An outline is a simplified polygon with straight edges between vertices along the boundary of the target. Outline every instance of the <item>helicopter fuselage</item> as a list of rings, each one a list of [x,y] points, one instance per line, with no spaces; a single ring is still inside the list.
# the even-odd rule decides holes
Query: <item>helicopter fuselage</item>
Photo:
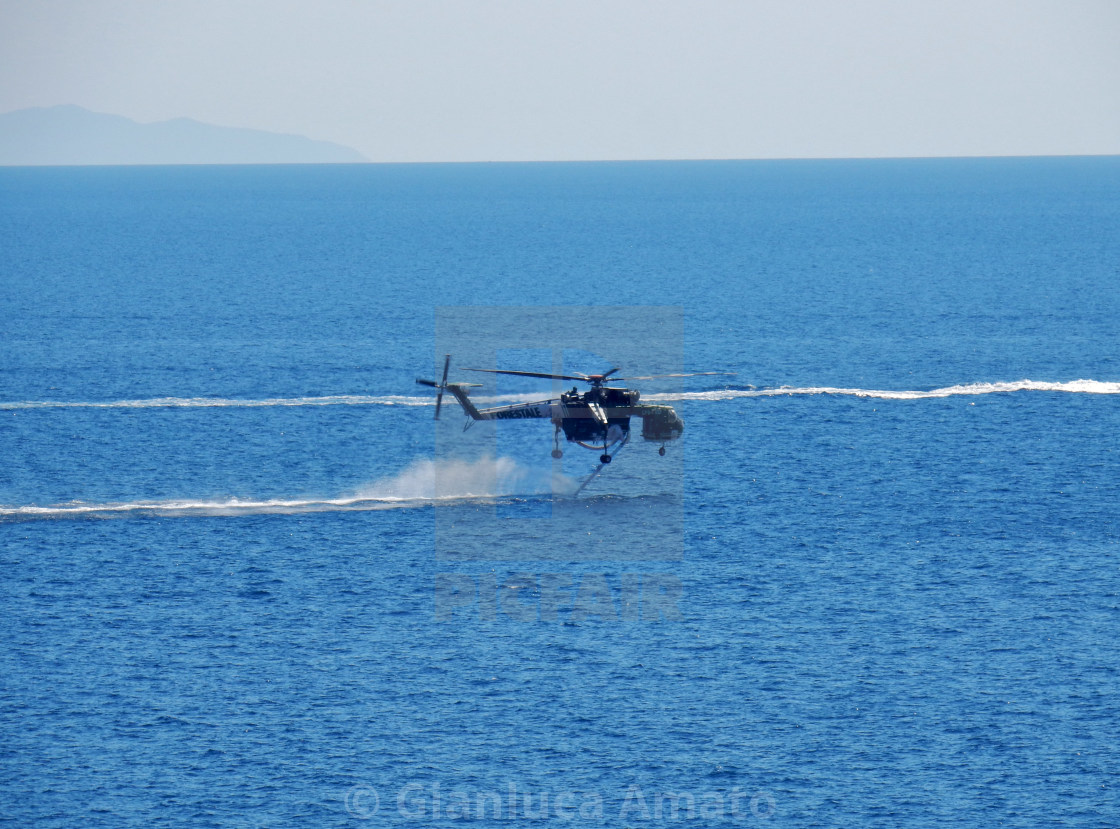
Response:
[[[631,416],[643,419],[642,436],[645,440],[663,443],[678,439],[683,434],[684,424],[671,406],[640,405],[640,392],[630,389],[596,386],[581,394],[577,389],[563,393],[560,398],[482,409],[478,409],[469,398],[467,389],[474,384],[449,383],[446,387],[455,397],[472,420],[497,420],[548,419],[565,434],[566,441],[578,443],[602,443],[615,428],[620,437],[629,434]]]

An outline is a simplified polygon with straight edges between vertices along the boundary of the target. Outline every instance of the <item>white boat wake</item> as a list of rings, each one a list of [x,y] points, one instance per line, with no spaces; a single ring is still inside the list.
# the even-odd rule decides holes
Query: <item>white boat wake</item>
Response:
[[[728,400],[740,398],[804,395],[832,395],[895,400],[913,400],[1021,392],[1053,392],[1099,394],[1103,395],[1120,394],[1120,382],[1108,382],[1083,379],[1069,382],[1053,382],[1024,380],[1013,382],[980,383],[963,384],[928,390],[885,390],[830,387],[786,387],[755,389],[729,389],[661,395],[657,394],[644,395],[642,400],[661,401],[712,400]]]

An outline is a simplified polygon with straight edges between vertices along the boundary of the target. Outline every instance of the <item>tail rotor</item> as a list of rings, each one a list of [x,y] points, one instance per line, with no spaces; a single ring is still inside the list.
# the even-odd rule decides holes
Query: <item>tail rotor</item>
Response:
[[[435,411],[435,419],[438,420],[440,412],[444,390],[446,386],[451,355],[447,354],[445,357],[445,363],[443,371],[441,383],[438,390]]]
[[[434,420],[439,420],[440,413],[443,395],[446,387],[451,355],[447,354],[445,357],[445,362],[441,382],[437,384],[433,381],[419,378],[416,379],[417,384],[428,386],[438,390],[436,401]]]

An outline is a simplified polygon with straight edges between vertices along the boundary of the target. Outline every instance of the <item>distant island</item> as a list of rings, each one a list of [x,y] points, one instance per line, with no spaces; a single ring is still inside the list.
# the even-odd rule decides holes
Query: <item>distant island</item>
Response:
[[[313,140],[299,135],[273,133],[260,130],[215,126],[186,118],[143,124],[121,116],[94,112],[75,105],[26,109],[0,114],[0,166],[45,165],[260,164],[326,163],[360,163],[369,161],[354,149],[330,142]]]

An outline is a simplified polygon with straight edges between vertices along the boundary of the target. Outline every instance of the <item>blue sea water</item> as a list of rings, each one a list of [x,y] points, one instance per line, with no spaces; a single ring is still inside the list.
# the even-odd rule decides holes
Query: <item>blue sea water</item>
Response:
[[[277,167],[1,169],[0,180],[0,823],[16,826],[295,826],[572,824],[577,825],[1112,827],[1120,824],[1120,527],[1120,158]],[[550,427],[536,422],[502,424],[498,451],[450,459],[438,453],[431,396],[412,381],[436,370],[438,310],[474,306],[583,306],[583,340],[612,339],[621,308],[680,307],[684,368],[736,374],[634,384],[674,406],[688,425],[665,459],[637,440],[577,498],[553,493]],[[580,560],[541,560],[480,518],[492,510],[514,530],[552,520],[569,536],[596,528]],[[469,561],[449,561],[436,530],[444,520],[473,552]],[[595,454],[565,446],[564,480],[584,480]],[[678,533],[679,555],[647,555],[659,529]],[[448,573],[474,591],[460,604],[437,590]],[[569,367],[586,373],[611,367],[609,352]],[[506,395],[552,391],[529,381],[498,387]],[[551,613],[544,595],[553,582],[569,591]],[[525,359],[537,359],[535,332],[524,331]],[[668,586],[671,602],[650,601],[650,585]],[[457,498],[437,502],[441,479]],[[676,490],[656,476],[677,469]]]

